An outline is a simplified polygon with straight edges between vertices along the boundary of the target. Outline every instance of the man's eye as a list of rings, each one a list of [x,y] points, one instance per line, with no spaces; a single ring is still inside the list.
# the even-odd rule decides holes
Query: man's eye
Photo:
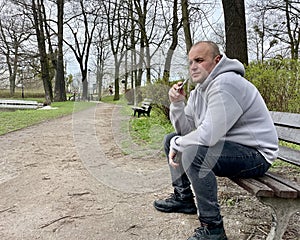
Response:
[[[199,63],[203,62],[203,59],[202,58],[199,58],[189,61],[189,65],[192,65],[195,61],[195,63]]]

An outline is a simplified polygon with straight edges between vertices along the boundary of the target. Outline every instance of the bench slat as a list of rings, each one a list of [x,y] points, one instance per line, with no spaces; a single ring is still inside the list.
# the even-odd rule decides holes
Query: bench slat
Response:
[[[274,197],[274,191],[270,188],[264,184],[260,182],[255,179],[249,178],[245,179],[239,178],[232,178],[231,180],[233,181],[240,186],[257,197]]]
[[[278,158],[284,161],[289,163],[300,167],[300,151],[283,146],[279,146],[279,151]]]
[[[38,105],[1,105],[0,103],[0,108],[5,109],[37,109],[38,107]]]
[[[284,112],[277,112],[271,111],[270,113],[273,120],[276,126],[277,125],[282,125],[289,126],[295,128],[300,128],[300,114]]]
[[[288,128],[281,126],[276,126],[276,129],[278,134],[278,138],[285,141],[297,144],[300,144],[300,129],[294,128]]]
[[[294,198],[292,199],[297,198],[298,194],[299,193],[295,190],[284,184],[279,182],[272,178],[266,175],[265,176],[257,178],[258,180],[272,189],[274,190],[275,196],[282,198],[289,198],[287,199]]]
[[[6,99],[4,100],[0,100],[0,105],[38,105],[38,102],[36,101],[19,100]]]
[[[39,106],[37,101],[20,100],[8,99],[0,99],[0,108],[3,109],[37,109],[38,107]]]
[[[298,195],[298,199],[300,196],[300,185],[295,182],[289,180],[282,177],[275,173],[271,172],[267,172],[265,175],[276,180],[277,181],[283,183],[285,185],[290,186],[288,187],[292,188],[297,191]]]

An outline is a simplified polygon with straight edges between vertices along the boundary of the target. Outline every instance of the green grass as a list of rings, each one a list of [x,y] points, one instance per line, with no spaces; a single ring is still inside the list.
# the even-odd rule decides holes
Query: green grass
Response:
[[[56,102],[51,104],[51,107],[58,109],[48,110],[28,110],[6,111],[0,111],[0,135],[13,131],[21,129],[47,120],[52,119],[71,114],[73,113],[73,108],[76,111],[80,111],[87,108],[95,105],[95,103],[87,102],[75,102],[77,108],[74,108],[74,102],[66,101],[68,102]],[[36,100],[38,99],[29,99],[31,100]]]
[[[135,144],[140,145],[149,149],[160,149],[162,146],[162,140],[166,134],[174,131],[173,127],[170,122],[161,111],[159,108],[153,105],[151,112],[150,117],[143,116],[139,117],[133,117],[133,113],[132,106],[128,105],[126,99],[122,98],[118,101],[113,101],[110,95],[102,99],[103,102],[117,104],[122,106],[121,111],[122,116],[128,116],[130,120],[121,123],[121,131],[124,131],[124,133],[129,130],[130,138],[123,141],[121,144],[123,148],[124,154],[130,154],[131,150],[130,147],[133,141]]]
[[[159,109],[154,106],[151,111],[151,116],[149,117],[145,117],[143,116],[139,118],[132,118],[130,121],[130,130],[133,138],[136,142],[137,143],[142,143],[155,144],[157,141],[157,139],[162,139],[164,135],[173,131],[175,131],[174,130],[170,122],[163,114]]]

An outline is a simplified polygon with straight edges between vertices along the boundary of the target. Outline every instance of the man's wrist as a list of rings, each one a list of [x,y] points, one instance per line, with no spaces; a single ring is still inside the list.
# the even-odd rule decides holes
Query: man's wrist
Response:
[[[181,138],[180,136],[176,136],[172,138],[170,144],[171,145],[170,148],[177,153],[179,150],[180,152],[180,146]]]

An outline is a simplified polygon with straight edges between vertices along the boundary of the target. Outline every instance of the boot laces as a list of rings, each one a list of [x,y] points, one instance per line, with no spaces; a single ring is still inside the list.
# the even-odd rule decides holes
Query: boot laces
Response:
[[[171,193],[170,196],[165,200],[167,201],[178,200],[178,198],[175,193]]]
[[[201,226],[194,230],[195,232],[194,236],[197,237],[209,236],[210,234],[210,232],[206,226]]]

